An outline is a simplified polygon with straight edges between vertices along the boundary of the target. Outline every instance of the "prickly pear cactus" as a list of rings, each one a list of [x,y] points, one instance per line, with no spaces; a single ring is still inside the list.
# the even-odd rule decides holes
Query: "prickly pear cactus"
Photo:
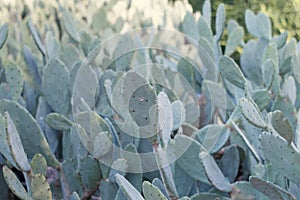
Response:
[[[30,200],[49,199],[154,200],[243,199],[247,200],[288,199],[300,199],[300,118],[300,61],[299,42],[294,38],[290,38],[287,30],[275,36],[272,32],[272,23],[265,13],[246,10],[245,15],[246,30],[234,20],[226,18],[226,4],[216,6],[216,14],[212,13],[211,0],[204,0],[201,14],[192,12],[191,6],[185,1],[174,2],[155,0],[140,2],[136,0],[128,1],[51,1],[41,0],[37,1],[1,1],[0,45],[0,199],[15,199]],[[251,34],[251,40],[243,37],[247,33]]]

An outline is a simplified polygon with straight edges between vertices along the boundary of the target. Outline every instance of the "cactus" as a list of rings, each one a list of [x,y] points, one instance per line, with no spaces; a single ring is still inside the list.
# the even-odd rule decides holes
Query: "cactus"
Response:
[[[272,59],[267,59],[263,64],[262,68],[263,80],[263,84],[266,89],[270,89],[272,85],[273,81],[274,80],[276,71],[275,70],[275,65],[274,61],[270,60]]]
[[[223,197],[223,196],[212,193],[202,193],[194,195],[189,199],[192,200],[199,200],[203,199],[212,200],[218,199],[223,200],[229,200],[229,198]]]
[[[54,32],[48,31],[46,34],[46,39],[45,44],[47,56],[47,60],[50,60],[55,58],[59,56],[60,52],[60,45],[56,39],[53,33]]]
[[[291,199],[296,200],[296,198],[294,196],[278,186],[270,182],[266,182],[261,179],[257,177],[250,177],[250,180],[249,180],[252,186],[270,198],[275,199],[280,199],[285,200],[284,195],[288,195],[288,198]]]
[[[100,195],[103,200],[106,200],[115,199],[116,193],[117,195],[118,187],[116,183],[112,183],[107,180],[101,180],[100,187],[99,186]]]
[[[10,88],[10,92],[12,96],[12,99],[16,101],[20,98],[22,90],[23,90],[23,77],[21,69],[16,65],[9,64],[6,66],[5,73],[7,82]]]
[[[36,121],[30,114],[27,110],[15,102],[6,100],[0,100],[0,110],[3,115],[6,110],[9,113],[15,125],[18,132],[23,132],[20,135],[21,141],[24,147],[24,149],[28,156],[32,158],[36,153],[41,153],[46,159],[48,164],[54,167],[59,167],[59,162],[51,152],[48,144],[41,130]]]
[[[30,166],[31,164],[31,170],[33,174],[40,174],[44,176],[45,178],[47,174],[47,163],[44,157],[40,154],[36,154],[31,161]]]
[[[46,121],[50,127],[56,130],[63,131],[65,131],[70,130],[73,124],[73,123],[61,114],[57,113],[51,113],[46,116]]]
[[[0,31],[0,49],[3,47],[7,39],[8,35],[8,26],[9,25],[5,24],[1,26]]]
[[[291,102],[289,98],[283,97],[281,96],[277,96],[274,103],[272,107],[272,111],[279,110],[281,110],[284,116],[288,121],[291,126],[293,134],[295,132],[297,125],[297,120],[295,108],[293,104]]]
[[[63,16],[62,20],[67,33],[68,33],[71,38],[77,42],[80,42],[80,36],[77,26],[76,28],[76,23],[74,19],[71,14],[67,11],[66,10],[63,14]]]
[[[238,181],[234,183],[234,190],[235,190],[232,195],[233,198],[252,199],[263,199],[261,200],[267,199],[267,197],[253,187],[250,182],[244,181]]]
[[[271,38],[271,31],[272,31],[271,27],[271,23],[269,18],[263,13],[259,13],[256,17],[256,25],[258,33],[260,36],[261,37],[265,39],[270,40]]]
[[[79,195],[75,192],[74,191],[70,197],[70,200],[80,200],[80,199]]]
[[[252,96],[251,96],[255,104],[256,104],[260,111],[264,110],[269,104],[271,100],[271,95],[269,91],[265,89],[261,89],[259,90],[253,91]]]
[[[21,199],[27,200],[31,200],[32,199],[26,191],[22,184],[18,179],[14,173],[6,166],[4,166],[2,170],[3,170],[3,175],[5,180],[8,185],[8,186],[15,195]]]
[[[29,72],[37,91],[41,91],[42,80],[39,71],[35,58],[33,56],[31,51],[29,47],[25,45],[23,48],[24,59]]]
[[[282,137],[286,139],[288,143],[291,143],[293,140],[293,132],[292,128],[290,124],[286,118],[284,118],[283,114],[281,111],[277,110],[271,114],[271,123],[273,127]]]
[[[43,90],[44,94],[47,101],[53,110],[59,113],[66,114],[68,113],[70,108],[69,97],[70,96],[69,91],[69,73],[66,67],[61,61],[57,59],[54,59],[50,61],[44,69],[43,74],[43,82],[42,80]]]
[[[176,186],[179,198],[180,197],[181,197],[189,195],[192,189],[192,187],[195,182],[195,181],[185,170],[181,168],[177,162],[175,162],[174,167],[174,182]]]
[[[186,34],[189,38],[195,41],[197,41],[199,40],[199,36],[197,28],[197,25],[195,19],[191,13],[189,12],[187,12],[183,20],[182,25],[182,32]]]
[[[224,175],[228,180],[230,183],[234,183],[235,180],[238,174],[240,162],[240,157],[238,149],[236,146],[229,146],[226,150],[224,154],[218,163],[217,163],[220,169]],[[230,169],[227,169],[227,166],[231,165]]]
[[[144,200],[144,199],[140,193],[121,175],[120,174],[116,174],[116,179],[117,183],[124,194],[127,198],[127,199],[132,200]]]
[[[59,58],[66,66],[69,69],[77,62],[80,57],[80,54],[77,48],[72,44],[68,44],[61,52]],[[77,59],[74,59],[75,58]]]
[[[217,9],[216,18],[216,39],[219,40],[220,40],[225,28],[226,14],[225,8],[224,4],[220,4]]]
[[[10,116],[7,112],[4,113],[5,123],[5,130],[6,134],[3,138],[7,141],[2,141],[6,144],[3,145],[5,149],[6,150],[4,155],[6,154],[8,158],[9,159],[13,161],[12,164],[18,169],[22,171],[27,172],[30,170],[30,167],[28,159],[26,154],[24,151],[19,134],[13,121]],[[7,152],[6,152],[8,149],[9,153]],[[6,148],[8,147],[9,149]]]
[[[145,197],[146,200],[167,200],[167,199],[158,188],[147,181],[146,181],[144,182],[143,183],[143,193]]]
[[[43,175],[39,174],[34,174],[31,179],[31,183],[32,195],[33,199],[45,199],[50,200],[52,199],[52,195],[49,184],[48,183],[46,179]]]
[[[200,17],[197,23],[198,31],[199,31],[199,35],[207,40],[210,45],[213,46],[213,34],[211,30],[208,22],[204,17],[205,16],[201,17]]]
[[[294,199],[299,198],[300,177],[299,164],[299,108],[300,58],[298,41],[285,31],[277,35],[271,32],[272,24],[268,16],[262,12],[254,13],[247,9],[245,15],[246,31],[234,20],[226,19],[225,3],[213,9],[210,0],[204,0],[201,16],[192,11],[187,1],[177,1],[172,4],[163,1],[145,4],[152,11],[164,11],[163,17],[155,18],[142,11],[136,0],[120,4],[115,1],[101,2],[72,1],[63,3],[42,1],[37,4],[25,1],[19,4],[2,2],[1,16],[7,23],[0,26],[0,166],[3,170],[0,174],[1,199],[7,199],[14,195],[21,199],[101,199],[105,200],[142,199],[196,200],[201,199]],[[11,19],[19,9],[24,7],[21,17]],[[251,39],[245,37],[247,31],[251,34]],[[130,14],[126,15],[118,10],[124,10]]]
[[[128,165],[128,169],[125,177],[126,177],[127,181],[128,179],[138,191],[141,192],[142,188],[141,187],[143,179],[141,173],[134,173],[132,172],[142,171],[142,165],[141,160],[138,154],[137,150],[133,144],[132,143],[125,146],[123,154],[123,156],[127,161]]]
[[[214,187],[216,187],[218,190],[226,192],[231,192],[232,190],[232,188],[230,184],[225,178],[215,161],[212,156],[210,156],[207,152],[203,151],[204,152],[200,152],[199,157],[200,155],[201,162],[208,178]]]
[[[243,115],[247,121],[255,126],[259,127],[260,128],[265,128],[266,126],[266,124],[262,117],[261,112],[260,114],[258,107],[257,109],[257,105],[254,102],[249,99],[244,98],[239,100],[241,101],[239,102],[241,110]]]
[[[224,56],[220,58],[219,62],[219,66],[221,74],[223,78],[223,79],[227,80],[234,85],[240,88],[244,89],[245,85],[246,79],[238,66],[234,61],[234,60],[229,57],[225,56]]]
[[[200,162],[199,155],[200,152],[204,147],[199,143],[195,140],[191,138],[184,135],[177,135],[175,138],[174,142],[169,145],[168,148],[168,153],[171,155],[180,156],[178,160],[176,160],[176,161],[180,167],[186,171],[190,176],[197,180],[201,181],[205,183],[210,184],[210,183],[206,177],[204,169]]]
[[[116,182],[115,179],[115,175],[117,174],[121,174],[119,175],[125,176],[126,174],[126,172],[128,168],[128,161],[125,159],[119,158],[121,159],[118,159],[114,161],[113,162],[111,166],[112,169],[110,170],[109,177],[110,182]]]
[[[224,146],[228,139],[230,135],[230,131],[226,126],[220,125],[207,125],[194,133],[197,135],[196,140],[200,142],[205,148],[206,150],[212,154],[217,152]]]
[[[242,27],[235,27],[230,33],[228,38],[227,43],[225,50],[225,53],[223,53],[227,56],[230,56],[235,50],[240,43],[241,43],[244,36],[244,31]]]
[[[32,23],[33,22],[29,20],[28,23],[29,29],[31,33],[35,43],[40,51],[43,55],[44,56],[46,55],[46,51],[45,47],[42,42],[38,33],[36,29]]]
[[[299,169],[296,167],[292,167],[297,165],[299,154],[297,150],[293,144],[288,144],[288,142],[279,136],[277,137],[269,133],[265,133],[260,136],[262,137],[261,138],[262,150],[266,159],[270,161],[273,165],[272,165],[276,171],[296,183],[299,183],[300,179],[297,174]],[[278,148],[276,152],[273,151],[274,148]]]

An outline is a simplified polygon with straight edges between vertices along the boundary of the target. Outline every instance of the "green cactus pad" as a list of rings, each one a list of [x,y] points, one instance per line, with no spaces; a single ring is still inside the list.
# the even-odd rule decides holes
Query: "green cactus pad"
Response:
[[[244,200],[256,199],[267,200],[267,197],[257,190],[247,181],[238,181],[233,184],[233,193],[232,191],[231,196],[234,200],[234,198],[239,199],[246,199]]]
[[[257,17],[251,10],[247,9],[245,12],[245,22],[247,29],[250,33],[251,34],[254,36],[259,37],[259,33],[258,33],[256,21],[257,21]]]
[[[217,9],[216,16],[216,36],[217,40],[220,40],[223,34],[225,27],[226,17],[226,13],[224,4],[221,3],[218,7]]]
[[[93,154],[95,157],[100,159],[102,157],[106,155],[110,152],[112,151],[112,143],[110,134],[107,132],[101,132],[100,134],[96,136],[94,143],[94,150]]]
[[[20,97],[23,89],[23,81],[24,83],[22,71],[18,65],[8,64],[5,70],[6,80],[10,88],[10,92],[12,96],[12,99],[17,101]]]
[[[228,180],[231,183],[233,183],[238,175],[240,163],[240,157],[238,147],[234,145],[232,145],[227,148],[221,159],[218,163],[218,165],[224,175]]]
[[[69,75],[68,71],[66,67],[61,61],[57,59],[54,59],[50,61],[49,62],[44,69],[43,74],[43,80],[42,84],[44,94],[46,99],[48,103],[54,111],[59,113],[66,114],[69,112],[70,105],[69,82]]]
[[[266,126],[266,124],[259,110],[258,109],[256,104],[251,100],[246,98],[242,98],[241,100],[240,98],[239,104],[243,115],[247,120],[250,123],[260,128],[265,128]]]
[[[79,195],[75,192],[73,192],[70,197],[70,200],[80,200],[80,199]]]
[[[144,199],[140,193],[133,187],[123,176],[119,174],[116,174],[116,179],[117,183],[128,200],[144,200]]]
[[[232,191],[232,187],[228,181],[226,179],[218,166],[215,161],[213,157],[208,154],[207,152],[203,151],[199,153],[199,155],[201,162],[208,178],[214,187],[221,191],[227,192],[231,192]]]
[[[279,136],[275,136],[274,134],[267,133],[263,133],[261,136],[261,144],[263,153],[266,159],[270,161],[271,162],[274,169],[285,177],[298,184],[300,183],[300,155],[298,151],[293,144],[290,144],[285,140]]]
[[[48,164],[53,167],[59,167],[60,165],[58,161],[52,153],[46,140],[41,130],[36,121],[27,110],[14,101],[0,100],[0,111],[3,115],[6,110],[10,115],[15,125],[18,132],[23,133],[20,136],[24,149],[27,154],[28,158],[33,158],[35,154],[40,153],[46,158]]]
[[[228,139],[230,135],[230,129],[223,125],[211,124],[205,126],[199,130],[194,133],[198,136],[197,137],[196,140],[200,142],[205,148],[206,150],[212,154],[217,152],[218,151],[224,146]]]
[[[297,128],[297,116],[295,106],[294,106],[289,98],[280,96],[277,96],[275,100],[271,109],[271,111],[274,111],[279,110],[283,112],[285,119],[286,117],[288,121],[292,128],[294,134]]]
[[[21,141],[20,136],[13,121],[10,116],[6,111],[4,114],[6,125],[6,129],[7,139],[8,145],[10,149],[10,152],[17,166],[17,168],[25,172],[26,172],[30,171],[30,167],[28,159],[26,154],[24,151],[23,146]]]
[[[234,53],[234,52],[238,46],[243,40],[244,35],[244,31],[242,27],[238,26],[239,27],[234,28],[229,35],[227,42],[227,44],[225,50],[225,55],[229,56]]]
[[[142,165],[140,157],[138,154],[136,147],[132,143],[125,146],[123,153],[123,157],[127,160],[128,166],[128,171],[126,174],[125,178],[130,182],[131,182],[134,187],[140,192],[141,192],[142,187],[142,182],[143,178],[141,173],[133,173],[136,172],[141,172],[142,170]]]
[[[0,147],[0,151],[3,157],[10,163],[15,167],[17,167],[17,164],[16,164],[10,149],[8,135],[7,136],[6,120],[1,114],[0,116],[0,143],[1,143]]]
[[[118,158],[120,159],[115,160],[110,167],[111,169],[109,174],[109,178],[111,182],[115,182],[116,181],[115,179],[115,175],[117,174],[121,174],[119,175],[125,176],[126,174],[126,172],[128,168],[128,162],[127,160],[123,158]]]
[[[72,122],[63,115],[58,113],[51,113],[47,115],[46,120],[47,124],[52,128],[56,130],[63,131],[65,131],[70,130],[73,124]]]
[[[259,13],[256,17],[256,23],[257,31],[260,36],[261,37],[265,39],[270,40],[271,38],[272,27],[271,26],[271,22],[268,16],[267,16],[263,13]]]
[[[209,26],[209,24],[205,18],[203,17],[205,16],[201,17],[200,17],[197,23],[197,25],[199,33],[200,36],[205,38],[209,43],[212,47],[213,46],[213,42],[214,40],[212,32]]]
[[[4,178],[10,189],[15,195],[21,199],[26,200],[32,200],[32,199],[28,194],[24,188],[22,184],[18,179],[16,175],[6,166],[3,166],[2,171],[3,169],[3,174]]]
[[[108,179],[106,180],[102,179],[100,183],[99,192],[102,200],[108,200],[115,199],[116,194],[118,190],[118,185],[116,183],[112,183],[108,181]]]
[[[289,197],[289,199],[296,200],[296,199],[294,196],[278,186],[269,181],[265,181],[257,177],[251,176],[249,179],[249,181],[253,187],[262,193],[270,198],[270,199],[283,200],[285,199],[282,194],[288,195]]]
[[[32,52],[28,46],[24,45],[23,50],[24,59],[28,70],[31,77],[33,81],[34,86],[39,90],[37,91],[41,90],[42,81],[41,78],[36,60],[33,55]],[[26,84],[24,85],[26,86]],[[26,91],[25,89],[26,87],[24,89]]]
[[[275,70],[275,65],[274,61],[270,60],[272,59],[267,59],[263,64],[262,68],[263,80],[264,87],[268,89],[272,86],[273,81],[275,77],[276,69]]]
[[[186,12],[185,16],[183,20],[182,29],[183,33],[185,34],[193,40],[196,41],[200,40],[199,39],[199,35],[196,22],[194,17],[190,12]]]
[[[143,184],[143,193],[146,200],[167,200],[167,199],[159,189],[155,186],[149,182],[148,181],[144,181]]]
[[[222,56],[219,61],[219,67],[222,77],[226,80],[227,80],[234,85],[239,88],[244,89],[245,84],[246,80],[242,72],[238,66],[232,58],[226,56]]]
[[[44,157],[40,154],[36,154],[31,161],[31,172],[34,174],[40,174],[46,177],[47,173],[47,163]]]
[[[171,103],[166,93],[162,92],[160,92],[157,97],[158,113],[158,128],[160,131],[160,136],[162,140],[164,145],[167,145],[171,137],[170,136],[172,132],[173,126],[173,121],[172,108]]]
[[[48,31],[46,34],[46,39],[45,44],[46,42],[46,47],[47,59],[50,60],[54,58],[59,57],[60,51],[60,45],[56,39],[52,31]]]
[[[77,167],[78,175],[80,175],[80,179],[82,183],[81,187],[85,189],[83,190],[86,192],[96,190],[98,186],[97,183],[100,181],[101,177],[101,172],[99,164],[99,161],[94,158],[91,156],[87,156],[79,159],[79,166]],[[69,172],[72,173],[72,172],[73,171]]]
[[[221,200],[228,200],[231,198],[222,197],[224,196],[212,193],[202,193],[194,195],[189,199],[192,200],[203,200],[201,199],[210,200],[214,200],[218,199]]]
[[[45,57],[46,54],[46,50],[44,44],[43,44],[37,31],[31,20],[29,20],[28,23],[29,29],[31,33],[35,43],[40,51]]]
[[[270,94],[269,90],[263,89],[259,89],[261,90],[257,90],[252,93],[252,98],[253,100],[257,105],[260,111],[262,111],[267,107],[271,100],[271,92]]]
[[[78,28],[76,25],[76,23],[72,15],[67,11],[66,10],[63,14],[62,20],[66,31],[72,39],[79,43],[80,41],[80,36]]]
[[[195,182],[195,181],[186,171],[181,168],[177,162],[175,162],[174,165],[174,176],[173,174],[174,181],[179,198],[180,197],[184,196],[188,196],[190,193]]]
[[[1,26],[0,31],[0,49],[3,47],[7,39],[8,35],[8,24],[5,24]]]
[[[176,130],[184,123],[186,114],[184,113],[186,112],[184,106],[184,105],[181,101],[177,100],[176,100],[171,103],[172,108],[173,120],[173,131]]]
[[[286,119],[281,111],[277,110],[278,111],[274,111],[271,116],[271,123],[273,127],[283,138],[287,140],[288,144],[289,143],[293,142],[293,131],[291,126],[288,120]]]
[[[33,199],[51,200],[52,200],[52,195],[49,184],[48,183],[46,179],[43,175],[39,174],[33,174],[31,178],[31,186]]]
[[[207,178],[203,167],[199,158],[199,154],[203,149],[204,147],[198,142],[192,138],[189,137],[184,135],[176,135],[174,141],[171,142],[168,146],[167,153],[168,151],[169,156],[175,156],[178,158],[176,161],[182,169],[186,171],[189,175],[195,179],[205,183],[210,184],[209,180]]]
[[[201,13],[203,17],[206,21],[208,24],[210,28],[211,24],[211,1],[209,0],[205,0],[205,1],[202,8],[202,13]]]

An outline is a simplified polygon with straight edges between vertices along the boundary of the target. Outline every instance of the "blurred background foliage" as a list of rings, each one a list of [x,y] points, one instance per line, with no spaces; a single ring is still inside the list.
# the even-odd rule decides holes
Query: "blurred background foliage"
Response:
[[[222,0],[214,0],[210,2],[212,2],[213,16],[214,18],[218,6],[221,2],[225,4],[226,8],[227,19],[233,19],[237,21],[241,26],[242,24],[245,30],[246,30],[244,19],[244,14],[246,9],[249,9],[256,13],[261,11],[267,14],[271,18],[272,24],[273,33],[276,34],[283,32],[285,30],[289,30],[289,37],[295,37],[298,41],[300,38],[300,0]],[[193,12],[200,11],[205,0],[189,0],[189,2],[193,8]],[[245,38],[247,41],[251,36],[246,32]],[[171,0],[174,2],[175,0]]]

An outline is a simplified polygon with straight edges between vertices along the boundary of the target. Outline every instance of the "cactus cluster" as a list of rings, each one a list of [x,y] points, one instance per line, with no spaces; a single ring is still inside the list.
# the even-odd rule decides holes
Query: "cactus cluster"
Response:
[[[300,133],[298,120],[300,104],[300,53],[296,39],[287,40],[288,32],[273,36],[270,19],[263,13],[245,12],[246,30],[233,20],[227,20],[225,6],[221,3],[217,10],[214,33],[212,29],[211,2],[206,0],[201,14],[191,14],[191,6],[185,1],[179,1],[170,6],[167,1],[151,0],[154,14],[159,12],[161,19],[156,20],[143,12],[138,1],[111,1],[101,4],[97,1],[70,1],[65,3],[42,1],[34,3],[25,1],[21,7],[5,1],[2,8],[4,18],[14,16],[16,20],[3,24],[0,29],[0,188],[0,199],[67,199],[136,200],[259,199],[300,199]],[[245,30],[253,36],[248,42],[243,40]],[[230,57],[237,52],[241,53],[240,60],[235,60]],[[126,17],[119,10],[126,10]],[[167,15],[178,8],[178,12]]]

